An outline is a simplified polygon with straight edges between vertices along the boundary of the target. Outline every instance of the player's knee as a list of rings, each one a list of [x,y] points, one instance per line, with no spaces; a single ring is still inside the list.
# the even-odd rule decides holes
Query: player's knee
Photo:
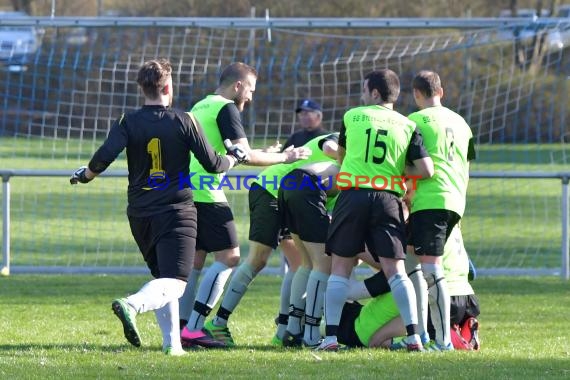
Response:
[[[222,262],[225,265],[231,268],[232,268],[238,265],[240,260],[240,253],[239,248],[234,248],[222,251],[216,253],[216,261]]]
[[[250,253],[247,258],[247,261],[252,267],[257,272],[261,271],[267,264],[269,255],[263,254],[265,253],[255,252],[250,252]]]
[[[422,263],[421,267],[423,274],[428,286],[428,288],[436,284],[440,279],[444,278],[443,266],[438,264]]]

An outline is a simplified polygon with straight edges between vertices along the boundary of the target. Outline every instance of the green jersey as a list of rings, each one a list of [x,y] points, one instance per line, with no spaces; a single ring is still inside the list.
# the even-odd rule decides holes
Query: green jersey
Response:
[[[307,164],[319,162],[335,162],[335,160],[324,153],[322,149],[322,143],[327,139],[338,134],[330,134],[328,135],[319,136],[309,141],[303,146],[311,149],[312,153],[307,159],[300,160],[290,163],[286,163],[276,164],[268,167],[261,172],[254,181],[276,198],[282,179],[291,171]]]
[[[416,123],[423,137],[424,145],[433,161],[435,172],[433,177],[418,181],[416,191],[412,200],[411,212],[429,209],[443,209],[453,211],[462,216],[465,210],[467,185],[469,177],[468,163],[473,134],[471,129],[460,115],[442,106],[436,106],[423,109],[408,116]]]
[[[460,227],[456,226],[452,231],[444,247],[443,260],[443,268],[446,281],[450,296],[457,296],[475,294],[468,280],[469,266],[468,256],[464,246]]]
[[[354,323],[354,329],[359,339],[364,346],[368,347],[371,338],[377,330],[388,323],[393,319],[401,315],[391,292],[388,293],[383,294],[372,299],[362,307],[359,314]]]
[[[450,296],[457,296],[474,294],[473,289],[468,281],[468,276],[469,268],[468,257],[464,247],[460,228],[456,226],[449,237],[444,249],[443,260],[444,273]],[[358,316],[354,322],[354,330],[359,338],[363,345],[368,346],[371,338],[377,330],[383,327],[394,318],[399,316],[399,311],[391,292],[376,297],[372,299],[362,307]]]
[[[372,105],[353,108],[346,112],[343,119],[346,142],[346,154],[342,163],[338,179],[340,186],[354,188],[372,188],[380,190],[391,190],[403,196],[404,192],[402,184],[408,149],[416,127],[409,119],[395,111],[382,106]],[[362,179],[357,181],[357,176]]]
[[[203,128],[205,136],[210,144],[218,154],[225,155],[226,151],[217,122],[217,118],[220,111],[225,105],[234,102],[219,95],[210,95],[195,104],[191,111]],[[220,202],[227,202],[226,196],[220,183],[227,173],[208,173],[198,161],[191,155],[190,168],[191,175],[190,179],[193,189],[194,201],[199,202],[211,203]]]

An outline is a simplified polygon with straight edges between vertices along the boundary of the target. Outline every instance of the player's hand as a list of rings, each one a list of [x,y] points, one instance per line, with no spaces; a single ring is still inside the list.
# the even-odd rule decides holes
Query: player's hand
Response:
[[[277,153],[281,152],[282,148],[282,144],[278,141],[276,141],[275,144],[272,145],[263,149],[264,152],[269,153]]]
[[[86,175],[87,166],[82,166],[74,172],[70,178],[70,184],[73,185],[77,184],[78,182],[82,183],[86,183],[90,182],[93,178],[87,178]]]
[[[223,141],[227,151],[227,152],[235,158],[236,158],[238,164],[248,163],[249,159],[250,159],[249,154],[241,144],[232,144],[230,140],[228,139],[227,139]]]
[[[285,163],[291,163],[299,160],[306,159],[312,154],[312,152],[310,148],[304,147],[300,147],[296,148],[292,146],[290,146],[283,152],[286,156]]]

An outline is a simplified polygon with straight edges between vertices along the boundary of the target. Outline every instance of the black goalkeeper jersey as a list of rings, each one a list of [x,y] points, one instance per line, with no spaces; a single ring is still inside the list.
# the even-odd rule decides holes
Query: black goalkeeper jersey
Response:
[[[127,212],[128,216],[143,217],[152,215],[172,209],[182,208],[192,203],[192,194],[189,177],[190,150],[208,172],[224,172],[230,169],[230,160],[223,156],[217,155],[207,141],[201,128],[193,123],[189,115],[182,111],[158,105],[145,105],[141,109],[124,115],[115,121],[106,140],[93,156],[89,164],[89,169],[96,173],[100,173],[106,169],[126,147],[128,166],[128,203]]]

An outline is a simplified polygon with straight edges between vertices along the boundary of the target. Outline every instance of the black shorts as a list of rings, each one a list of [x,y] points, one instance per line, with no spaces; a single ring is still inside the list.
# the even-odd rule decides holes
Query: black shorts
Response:
[[[228,203],[222,202],[213,203],[195,202],[198,214],[198,233],[196,245],[196,250],[203,250],[207,252],[216,252],[227,249],[238,247],[239,245],[234,217]]]
[[[386,258],[405,259],[405,233],[402,200],[395,194],[388,191],[381,191],[370,189],[350,189],[341,191],[333,211],[331,224],[329,228],[326,246],[326,252],[343,257],[353,257],[364,250],[365,243],[372,255]]]
[[[280,188],[278,194],[278,206],[282,219],[282,226],[286,226],[290,232],[299,236],[301,240],[308,242],[319,243],[325,243],[330,222],[326,207],[327,196],[325,191],[321,189],[321,187],[317,177],[307,173],[302,170],[296,169],[289,173],[284,179],[283,185]],[[286,186],[289,182],[292,184],[308,184],[305,186]]]
[[[253,184],[250,189],[248,194],[249,202],[250,217],[249,240],[257,242],[271,247],[274,249],[278,246],[281,227],[281,221],[276,198],[272,196],[269,192],[257,184]]]
[[[355,330],[355,321],[358,317],[363,306],[357,302],[353,302],[351,303],[345,303],[343,307],[340,322],[338,329],[337,336],[338,342],[349,347],[365,347],[360,340]]]
[[[480,310],[478,300],[476,296],[474,294],[470,295],[452,296],[450,298],[451,303],[450,312],[450,324],[452,325],[456,324],[462,326],[468,318],[474,317],[475,319],[480,314]],[[432,323],[428,307],[428,332],[431,339],[435,339],[435,330]]]
[[[413,245],[415,254],[419,255],[442,256],[444,251],[445,244],[455,225],[459,222],[460,218],[459,214],[449,210],[441,209],[431,209],[429,210],[421,210],[411,214],[409,221],[411,232],[411,240],[410,245]]]
[[[128,217],[132,234],[153,277],[158,278],[174,278],[186,281],[193,265],[197,232],[197,210],[192,204],[183,209],[175,209],[162,213],[146,217]]]

